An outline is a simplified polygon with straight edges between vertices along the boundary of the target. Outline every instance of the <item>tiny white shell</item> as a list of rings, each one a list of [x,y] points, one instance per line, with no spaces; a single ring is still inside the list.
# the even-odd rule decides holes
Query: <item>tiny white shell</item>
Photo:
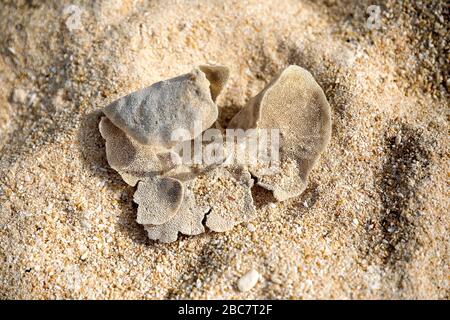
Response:
[[[260,274],[255,270],[253,269],[248,272],[240,278],[237,285],[240,292],[246,292],[252,289],[257,283],[260,278]]]

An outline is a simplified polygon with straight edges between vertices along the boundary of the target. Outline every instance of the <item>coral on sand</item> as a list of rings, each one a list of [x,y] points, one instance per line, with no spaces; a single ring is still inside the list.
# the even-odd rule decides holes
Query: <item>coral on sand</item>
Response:
[[[331,116],[329,104],[322,89],[317,83],[309,72],[301,67],[292,65],[281,72],[231,120],[229,127],[247,129],[261,128],[265,130],[270,129],[279,129],[281,139],[279,143],[280,151],[280,172],[276,174],[266,174],[264,166],[258,165],[249,170],[259,179],[258,184],[267,189],[272,190],[276,199],[282,201],[300,195],[306,188],[308,175],[311,170],[328,143],[331,135]]]
[[[133,199],[138,204],[137,223],[144,225],[151,239],[167,242],[175,241],[179,232],[188,235],[194,235],[204,232],[203,221],[206,215],[205,225],[212,231],[223,232],[231,230],[235,225],[256,219],[256,212],[251,191],[254,182],[250,173],[254,174],[260,186],[272,191],[275,198],[281,201],[300,195],[306,188],[308,174],[329,141],[331,130],[330,108],[322,90],[309,72],[298,66],[290,66],[276,76],[262,92],[256,96],[231,121],[228,127],[244,131],[244,138],[248,138],[253,129],[264,130],[276,129],[282,136],[281,144],[274,146],[280,149],[281,159],[276,159],[278,171],[267,173],[266,164],[230,163],[226,160],[236,160],[238,152],[232,149],[231,155],[224,151],[216,162],[202,163],[194,169],[184,166],[191,174],[191,180],[182,181],[174,175],[184,155],[177,152],[176,146],[190,147],[217,118],[217,106],[210,107],[210,102],[216,100],[229,78],[229,68],[222,66],[202,65],[192,73],[157,83],[147,88],[130,94],[113,102],[104,109],[106,116],[101,119],[99,128],[106,141],[107,158],[112,168],[118,171],[127,183],[133,186],[137,184],[137,190]],[[247,158],[255,157],[255,162],[260,154],[250,155],[248,151],[261,141],[242,139],[236,147],[243,149]],[[225,149],[224,142],[213,141],[204,145],[207,150],[215,148],[210,154]],[[180,129],[194,134],[183,136],[184,140],[173,143],[173,132]],[[193,122],[202,120],[208,114],[208,126],[200,125],[200,134],[195,132]],[[220,129],[210,129],[202,135],[208,135],[221,134]],[[273,144],[264,144],[263,148],[274,148]],[[192,109],[199,114],[192,119]],[[204,100],[198,101],[200,95]]]
[[[107,117],[118,127],[141,144],[166,147],[173,144],[172,133],[176,130],[186,130],[185,140],[195,139],[192,123],[199,121],[202,125],[202,131],[210,127],[217,118],[217,106],[213,103],[210,88],[210,84],[203,72],[195,68],[191,73],[156,83],[148,87],[132,93],[113,102],[103,109]],[[218,93],[218,89],[213,87],[215,93]]]

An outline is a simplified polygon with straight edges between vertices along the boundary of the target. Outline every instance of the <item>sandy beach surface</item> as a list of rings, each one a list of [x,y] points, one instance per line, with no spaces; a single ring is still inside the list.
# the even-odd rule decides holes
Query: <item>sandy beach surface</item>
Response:
[[[449,299],[449,122],[449,8],[444,1],[380,1],[380,20],[373,20],[367,10],[373,1],[341,0],[299,1],[295,0],[167,1],[45,1],[2,1],[0,7],[0,299],[263,299]],[[276,203],[269,192],[255,186],[252,191],[259,216],[249,224],[242,224],[225,233],[208,232],[199,236],[182,236],[174,243],[164,244],[149,240],[142,226],[136,223],[136,205],[132,200],[134,188],[126,185],[106,161],[104,141],[99,133],[100,109],[121,96],[159,81],[182,74],[203,63],[216,63],[230,66],[230,80],[217,102],[223,125],[278,72],[293,63],[309,70],[324,91],[331,106],[333,124],[331,142],[310,176],[308,187],[300,197]],[[254,268],[262,277],[247,293],[238,291],[239,278]]]

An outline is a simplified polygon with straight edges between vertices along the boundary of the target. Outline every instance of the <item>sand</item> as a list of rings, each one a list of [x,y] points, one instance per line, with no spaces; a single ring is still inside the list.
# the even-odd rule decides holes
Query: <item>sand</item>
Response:
[[[381,8],[380,30],[367,28],[369,1],[269,1],[133,1],[5,1],[0,8],[0,299],[176,299],[180,298],[237,299],[265,298],[302,299],[449,299],[449,147],[448,143],[449,59],[448,9],[443,2],[387,1]],[[102,107],[127,93],[191,70],[193,66],[205,63],[225,64],[231,68],[230,81],[218,100],[224,124],[279,71],[291,63],[307,68],[323,88],[332,108],[333,129],[331,142],[310,177],[308,188],[300,197],[277,204],[261,187],[252,189],[259,215],[250,225],[242,224],[227,232],[184,237],[169,245],[148,240],[144,228],[136,223],[136,206],[132,201],[133,190],[106,164],[104,142],[97,129]],[[239,292],[238,280],[253,268],[261,276],[251,291]],[[80,9],[80,23],[73,22],[77,15],[64,14],[64,8],[72,3]]]

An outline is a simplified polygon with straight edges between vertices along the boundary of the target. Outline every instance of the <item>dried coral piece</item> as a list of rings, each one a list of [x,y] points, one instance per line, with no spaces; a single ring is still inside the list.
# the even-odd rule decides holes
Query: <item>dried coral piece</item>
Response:
[[[175,160],[176,156],[172,152],[163,149],[141,144],[128,136],[107,118],[103,116],[99,124],[99,129],[102,136],[106,141],[106,154],[109,165],[120,174],[124,181],[131,186],[135,186],[139,180],[153,176],[164,171],[171,170],[175,165],[171,160],[173,155]]]
[[[170,147],[174,145],[170,135],[177,129],[186,130],[185,140],[195,139],[193,122],[201,122],[203,131],[211,126],[218,117],[218,109],[211,97],[210,84],[205,74],[200,69],[195,69],[191,72],[178,77],[156,83],[148,87],[132,93],[113,102],[104,109],[104,113],[115,125],[141,144],[165,147]]]
[[[224,66],[218,65],[202,65],[198,68],[203,72],[204,72],[206,76],[210,83],[210,88],[212,100],[215,101],[225,86],[225,85],[229,78],[229,68]]]
[[[184,197],[184,188],[182,184],[179,180],[173,178],[157,176],[139,182],[133,199],[138,205],[137,219],[135,220],[140,224],[148,225],[146,224],[159,225],[165,223],[171,219],[179,210]]]
[[[330,107],[322,90],[309,72],[298,66],[291,65],[278,75],[231,120],[229,127],[247,129],[253,128],[280,129],[280,153],[282,165],[281,170],[286,170],[282,176],[284,180],[280,185],[279,177],[262,175],[260,166],[249,169],[258,178],[258,182],[261,186],[273,191],[275,197],[280,201],[297,196],[305,189],[308,175],[320,155],[330,140],[331,130],[331,122]],[[287,162],[295,165],[284,166]]]
[[[230,122],[230,128],[249,129],[278,129],[281,134],[281,155],[279,170],[273,171],[266,164],[238,165],[226,166],[227,160],[232,160],[235,155],[222,146],[223,140],[216,141],[210,131],[204,141],[198,141],[200,132],[193,133],[192,122],[206,118],[210,121],[200,129],[208,129],[217,118],[217,109],[214,102],[222,90],[229,76],[229,70],[221,66],[203,65],[189,74],[161,82],[116,101],[104,110],[107,117],[102,118],[99,128],[106,141],[106,154],[111,167],[118,171],[128,184],[138,186],[133,199],[138,205],[137,222],[144,225],[150,239],[167,243],[176,241],[178,234],[195,235],[205,232],[205,226],[214,231],[221,232],[231,230],[235,225],[253,220],[257,213],[253,201],[251,190],[254,182],[250,173],[258,178],[257,183],[272,192],[277,200],[282,201],[300,194],[305,189],[307,175],[330,138],[331,124],[329,106],[321,89],[307,71],[297,66],[291,66],[281,73],[237,115]],[[201,164],[195,161],[188,166],[182,165],[180,157],[197,143],[201,145],[211,160]],[[169,141],[173,130],[182,128],[190,132],[180,141]],[[216,149],[225,151],[216,160]],[[224,133],[221,129],[216,127],[216,133]]]
[[[238,282],[237,285],[238,289],[242,292],[246,292],[252,289],[257,283],[261,276],[257,270],[252,269],[241,277]]]
[[[266,189],[272,191],[274,197],[279,201],[284,201],[294,196],[299,195],[306,189],[306,181],[301,176],[299,168],[294,160],[288,160],[281,163],[278,169],[275,173],[267,174],[265,170],[268,168],[264,166],[253,166],[250,170],[251,173],[258,178],[257,184]]]
[[[253,185],[253,181],[249,172],[243,168],[235,167],[230,168],[224,167],[217,167],[202,177],[198,177],[196,186],[204,192],[202,196],[211,208],[206,220],[206,226],[210,229],[217,232],[222,232],[231,230],[235,225],[252,220],[256,217],[256,209],[254,205],[251,190]]]
[[[193,189],[192,188],[194,184],[194,180],[191,180],[185,183],[185,189],[184,198],[179,210],[168,222],[160,225],[144,225],[150,239],[154,240],[158,240],[164,243],[169,243],[177,240],[179,232],[186,235],[197,235],[203,233],[205,229],[202,223],[205,215],[210,209],[208,206],[199,206],[196,201]]]

